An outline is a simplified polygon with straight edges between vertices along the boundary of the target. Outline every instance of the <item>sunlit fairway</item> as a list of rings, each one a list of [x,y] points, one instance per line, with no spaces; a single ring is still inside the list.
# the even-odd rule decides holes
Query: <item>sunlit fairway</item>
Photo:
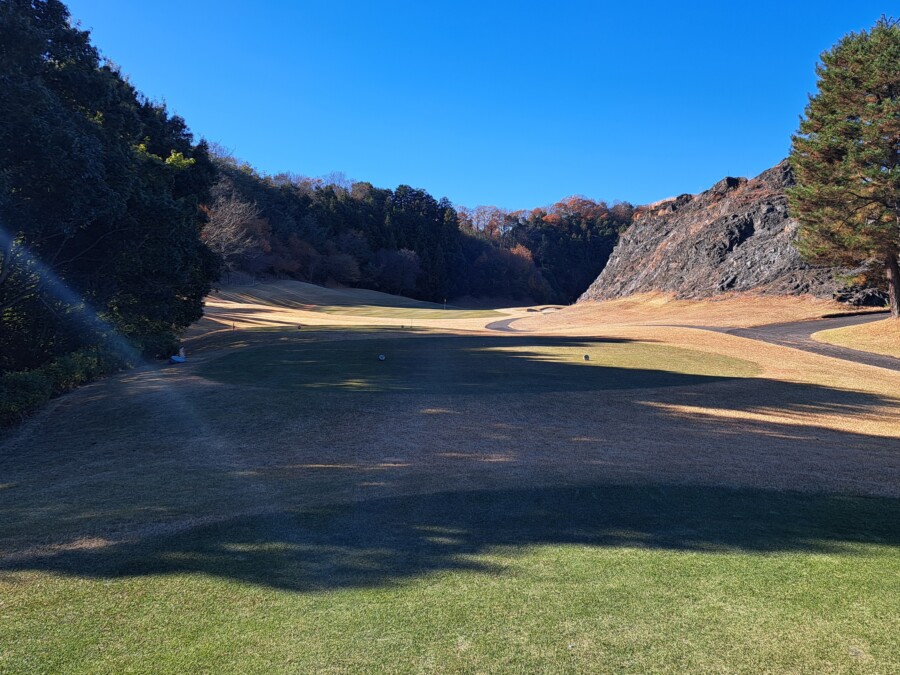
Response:
[[[84,388],[55,402],[44,414],[8,436],[0,447],[0,672],[765,672],[897,672],[900,668],[900,406],[893,372],[850,364],[843,372],[832,359],[704,331],[646,326],[598,327],[593,337],[451,331],[426,323],[417,330],[367,324],[358,315],[321,313],[348,323],[299,329],[273,304],[275,321],[193,337],[186,366],[143,369]],[[264,317],[263,298],[255,298],[254,317]]]

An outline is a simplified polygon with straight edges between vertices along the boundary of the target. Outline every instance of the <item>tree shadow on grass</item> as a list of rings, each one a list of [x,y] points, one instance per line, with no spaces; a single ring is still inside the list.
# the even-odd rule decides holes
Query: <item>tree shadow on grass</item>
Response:
[[[273,344],[258,349],[235,352],[202,364],[197,373],[209,379],[234,384],[304,391],[351,391],[362,393],[462,394],[514,393],[635,389],[708,384],[758,374],[759,366],[749,361],[654,343],[615,338],[431,336],[411,339],[321,340]]]
[[[661,485],[719,478],[727,484],[775,485],[757,478],[761,472],[793,473],[801,485],[828,472],[844,476],[875,471],[880,477],[860,476],[862,490],[888,485],[897,467],[894,439],[821,427],[816,415],[884,415],[898,400],[874,394],[737,375],[747,362],[736,360],[732,376],[664,371],[665,364],[625,367],[597,364],[605,349],[654,349],[653,343],[526,336],[394,339],[302,345],[237,352],[266,360],[233,365],[217,374],[283,377],[264,387],[236,389],[238,397],[225,406],[218,397],[224,387],[189,387],[190,396],[158,377],[96,390],[106,394],[84,402],[77,434],[62,415],[49,418],[42,446],[33,438],[0,461],[0,467],[14,467],[24,486],[0,493],[0,513],[32,534],[27,518],[68,541],[115,528],[116,511],[126,511],[132,537],[108,544],[26,552],[0,559],[0,571],[33,570],[96,578],[194,572],[295,591],[387,585],[442,570],[497,571],[483,557],[499,548],[510,551],[537,545],[630,546],[676,551],[813,552],[856,553],[860,544],[900,545],[900,499],[856,498],[760,489]],[[459,491],[440,481],[445,493],[351,500],[374,467],[407,487],[430,472],[472,472],[488,490]],[[156,514],[204,512],[194,506],[209,493],[220,495],[225,507],[247,515],[153,528]],[[372,393],[333,386],[347,381],[347,358],[371,368],[369,378],[386,397],[385,420],[365,413]],[[372,454],[372,426],[381,423],[380,434],[395,439],[409,425],[421,433],[405,449],[404,461],[380,466],[400,451],[393,447]],[[583,487],[507,487],[544,476],[568,461]],[[291,451],[266,446],[296,416],[328,422],[290,435]],[[709,419],[704,411],[759,412],[771,409],[793,415],[788,424],[733,415]],[[518,482],[503,482],[486,468],[484,453],[500,452]],[[386,371],[374,356],[383,347],[394,365],[408,346],[408,370]],[[338,506],[293,507],[304,494],[329,496]],[[76,478],[63,490],[34,478],[47,470],[51,460],[60,483]],[[493,394],[514,395],[515,407],[498,415]],[[94,453],[91,438],[106,438],[119,433],[122,442]],[[128,454],[136,428],[150,439],[138,455]],[[325,387],[296,387],[293,380],[303,371]],[[94,498],[105,487],[126,493],[107,504]],[[609,411],[621,415],[618,437],[607,433]],[[717,357],[685,350],[660,354],[711,360]],[[526,396],[547,391],[589,393],[580,397]],[[435,468],[428,454],[460,456]],[[585,349],[598,350],[590,366],[578,359]],[[139,414],[154,411],[160,419],[141,422]],[[594,390],[635,388],[595,397]],[[166,482],[175,473],[189,473],[189,480]],[[282,362],[318,358],[321,365]],[[127,473],[137,465],[150,476]],[[547,346],[565,353],[548,358]],[[489,394],[484,399],[456,394]]]
[[[593,484],[587,486],[451,492],[370,500],[308,510],[288,510],[229,519],[166,536],[153,537],[91,549],[28,555],[0,562],[0,571],[35,570],[93,578],[107,578],[180,573],[200,573],[298,592],[387,585],[426,574],[449,570],[503,572],[477,556],[541,545],[570,545],[594,547],[630,547],[674,551],[774,553],[797,552],[854,554],[860,544],[900,545],[900,499],[858,498],[760,490],[689,486]]]

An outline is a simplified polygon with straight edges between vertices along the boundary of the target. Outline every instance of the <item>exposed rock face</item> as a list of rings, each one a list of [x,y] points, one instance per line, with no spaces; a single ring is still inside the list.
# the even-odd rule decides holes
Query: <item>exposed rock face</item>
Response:
[[[616,246],[604,271],[578,301],[612,299],[638,293],[654,291],[671,292],[682,298],[703,298],[729,291],[750,291],[782,295],[810,294],[832,298],[844,285],[834,277],[838,270],[811,266],[803,262],[793,244],[799,224],[789,216],[785,189],[794,183],[787,160],[753,179],[725,178],[700,196],[685,195],[644,207]]]

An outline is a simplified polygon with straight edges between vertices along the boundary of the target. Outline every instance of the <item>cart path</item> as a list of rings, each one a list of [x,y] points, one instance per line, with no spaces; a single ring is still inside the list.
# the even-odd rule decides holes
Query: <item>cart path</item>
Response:
[[[811,336],[816,332],[866,323],[887,318],[888,314],[880,312],[795,322],[772,324],[747,328],[726,328],[697,326],[696,328],[738,336],[787,347],[862,364],[900,371],[900,358],[830,344],[814,340]]]
[[[900,372],[900,358],[868,352],[812,340],[812,334],[821,331],[866,323],[883,319],[889,315],[886,311],[845,316],[766,325],[747,328],[734,328],[694,325],[673,325],[668,327],[690,328],[722,333],[787,347],[866,365],[884,368]],[[529,332],[513,328],[511,324],[518,319],[514,318],[490,323],[484,327],[493,331],[513,333],[522,333]]]

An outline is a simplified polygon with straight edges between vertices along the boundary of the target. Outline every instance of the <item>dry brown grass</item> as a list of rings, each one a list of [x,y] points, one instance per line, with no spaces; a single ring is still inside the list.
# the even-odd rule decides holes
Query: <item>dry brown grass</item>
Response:
[[[890,318],[882,321],[817,332],[812,335],[813,339],[827,343],[841,346],[900,358],[900,319]]]
[[[207,298],[204,319],[190,330],[189,336],[199,336],[216,329],[286,329],[301,326],[343,326],[347,327],[370,326],[475,330],[482,328],[487,323],[505,318],[526,316],[526,308],[518,308],[486,311],[451,308],[445,311],[436,305],[362,289],[329,289],[295,281],[283,281],[228,287],[214,293]]]
[[[0,545],[6,552],[41,543],[76,542],[261,508],[444,490],[593,482],[702,484],[899,496],[900,492],[900,409],[896,373],[742,338],[694,329],[651,325],[664,319],[645,309],[646,325],[636,304],[618,303],[617,324],[589,323],[589,317],[610,316],[603,307],[587,306],[524,320],[515,325],[539,325],[547,332],[590,334],[673,346],[753,361],[762,368],[761,376],[690,387],[632,390],[542,392],[525,390],[484,396],[443,394],[438,386],[420,397],[403,394],[299,396],[296,392],[223,384],[196,376],[197,366],[228,351],[304,341],[385,337],[386,332],[214,331],[191,342],[197,347],[186,367],[148,368],[92,385],[61,399],[10,437],[0,453],[0,503],[19,523]],[[762,302],[712,304],[714,316],[695,304],[662,303],[666,322],[679,323],[734,320],[757,321],[765,314]],[[277,327],[282,311],[258,305],[252,310]],[[803,315],[798,303],[782,303],[778,318]],[[452,324],[475,331],[484,320],[466,319]],[[346,325],[359,327],[360,318],[351,318]]]
[[[747,294],[727,294],[715,299],[697,300],[676,299],[669,295],[655,293],[634,295],[623,299],[578,304],[550,314],[529,314],[527,319],[516,323],[516,327],[527,330],[562,332],[569,334],[584,334],[609,324],[684,325],[726,327],[745,327],[818,318],[827,314],[847,311],[846,305],[813,297],[778,297]]]

